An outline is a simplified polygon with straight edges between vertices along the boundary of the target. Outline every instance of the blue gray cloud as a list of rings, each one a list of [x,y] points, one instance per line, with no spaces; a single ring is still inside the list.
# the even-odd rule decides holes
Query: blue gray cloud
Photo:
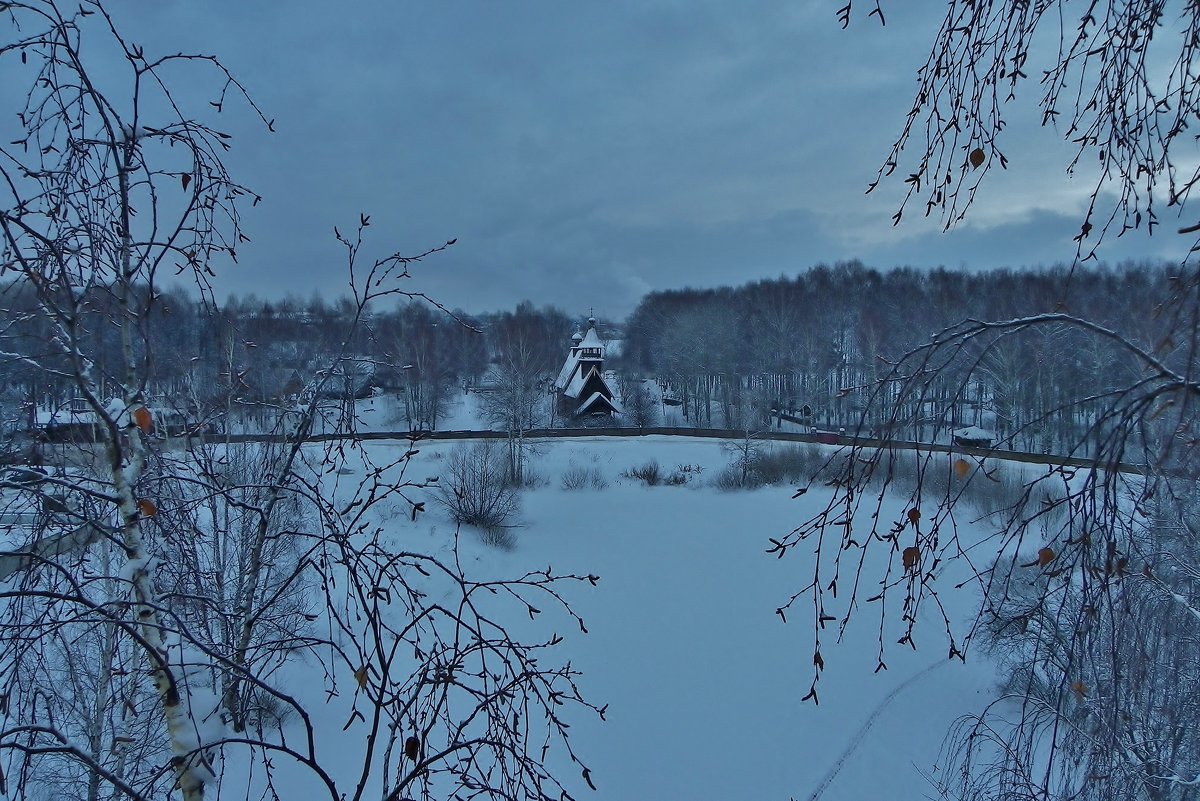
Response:
[[[337,295],[345,289],[345,270],[331,230],[369,212],[375,252],[415,252],[455,237],[456,247],[416,269],[412,287],[472,312],[509,306],[523,299],[621,316],[649,289],[741,282],[853,257],[883,269],[898,264],[980,267],[1049,264],[1070,258],[1085,185],[1068,190],[1053,133],[1025,127],[1010,136],[1013,167],[967,225],[945,236],[928,224],[889,225],[899,187],[863,196],[911,100],[914,70],[922,61],[937,7],[892,9],[886,29],[864,19],[842,32],[827,2],[616,1],[602,4],[369,1],[340,4],[301,0],[284,4],[220,1],[118,7],[125,22],[155,48],[213,51],[241,75],[279,131],[270,136],[231,111],[237,146],[229,161],[239,177],[265,197],[247,220],[253,243],[220,278],[217,291]],[[1157,255],[1165,244],[1131,243],[1106,256]]]

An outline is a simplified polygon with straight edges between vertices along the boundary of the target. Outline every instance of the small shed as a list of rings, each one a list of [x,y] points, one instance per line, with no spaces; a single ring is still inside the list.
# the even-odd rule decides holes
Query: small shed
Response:
[[[976,426],[969,426],[953,431],[952,435],[954,444],[967,447],[991,448],[996,439],[996,433]]]

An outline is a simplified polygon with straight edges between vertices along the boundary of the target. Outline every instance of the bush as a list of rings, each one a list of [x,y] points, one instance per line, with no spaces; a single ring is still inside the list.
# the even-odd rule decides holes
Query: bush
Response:
[[[624,478],[630,478],[641,481],[648,486],[681,486],[687,484],[694,475],[698,475],[702,469],[699,465],[678,465],[674,471],[669,474],[664,473],[657,460],[652,460],[640,466],[631,468],[621,474]]]
[[[693,476],[698,476],[702,472],[702,468],[699,464],[695,465],[685,464],[676,466],[675,471],[665,478],[664,483],[669,486],[680,486],[689,483]]]
[[[873,481],[877,486],[885,476],[891,476],[893,491],[912,492],[919,486],[924,497],[953,498],[968,504],[985,516],[1015,510],[1020,514],[1037,514],[1044,524],[1059,523],[1067,511],[1062,505],[1063,493],[1043,486],[1033,486],[1029,480],[1030,470],[989,460],[983,470],[973,458],[968,459],[968,471],[960,477],[955,470],[955,465],[962,457],[950,453],[944,461],[932,460],[927,463],[920,462],[910,453],[897,452],[893,454],[883,454],[881,464]]]
[[[505,459],[489,439],[466,446],[460,446],[450,453],[444,470],[439,479],[436,501],[446,509],[457,524],[475,527],[481,530],[485,543],[510,548],[514,541],[510,530],[519,511],[520,491],[506,482],[507,466]]]
[[[804,484],[830,472],[829,456],[816,445],[808,444],[758,448],[750,450],[738,442],[727,448],[734,456],[732,463],[718,474],[714,484],[720,489],[727,490],[761,487],[765,485]]]
[[[745,486],[742,481],[741,470],[735,465],[727,465],[718,473],[714,481],[715,486],[722,491],[731,491],[741,489]]]
[[[662,483],[662,473],[661,468],[657,460],[651,460],[638,467],[633,467],[622,473],[622,476],[642,481],[648,486],[657,486]]]
[[[562,475],[561,482],[563,490],[574,490],[593,489],[598,490],[606,488],[608,484],[597,468],[571,465]]]
[[[511,475],[507,476],[508,485],[515,490],[532,489],[536,489],[548,486],[550,482],[548,477],[536,471],[526,464],[521,471],[520,481],[514,481]]]
[[[751,465],[751,472],[761,484],[781,484],[805,482],[822,472],[828,460],[828,456],[816,445],[806,444],[768,449],[760,453]]]
[[[284,725],[294,718],[295,710],[279,698],[263,690],[256,688],[247,693],[247,722],[255,730],[259,732],[274,730],[281,730]]]

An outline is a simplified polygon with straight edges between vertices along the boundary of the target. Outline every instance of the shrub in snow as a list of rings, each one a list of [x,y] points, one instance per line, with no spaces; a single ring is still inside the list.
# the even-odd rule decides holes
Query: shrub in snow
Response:
[[[507,546],[512,544],[511,528],[519,509],[520,491],[507,480],[508,468],[505,457],[492,441],[484,440],[471,445],[458,447],[447,456],[445,468],[440,477],[436,499],[449,513],[456,523],[479,528],[488,544]]]
[[[603,477],[598,469],[593,467],[583,467],[572,465],[561,475],[561,485],[564,490],[603,489],[607,487],[608,483]]]
[[[699,476],[703,468],[699,465],[682,464],[677,466],[675,470],[665,478],[664,483],[669,486],[681,486],[689,483],[694,476]]]
[[[698,475],[702,468],[698,465],[680,465],[671,473],[665,473],[657,461],[653,459],[640,466],[632,467],[622,473],[622,477],[629,478],[641,481],[648,486],[681,486],[687,484],[694,475]]]
[[[880,456],[881,468],[873,479],[873,486],[879,487],[887,475],[893,487],[900,492],[915,492],[918,485],[925,496],[952,497],[959,501],[968,503],[982,513],[989,514],[1016,508],[1036,511],[1039,522],[1042,526],[1059,525],[1064,521],[1067,511],[1060,488],[1028,483],[1032,475],[1028,470],[1014,469],[998,461],[966,459],[955,454],[935,460],[917,460],[912,455],[897,452]]]
[[[282,730],[283,725],[295,717],[295,710],[279,698],[267,692],[254,688],[249,692],[247,704],[248,722],[256,732],[276,730]]]
[[[741,470],[735,465],[728,465],[721,469],[714,480],[714,485],[719,489],[723,491],[731,491],[741,489],[747,486],[743,483]]]
[[[732,456],[731,463],[719,473],[714,483],[719,489],[728,490],[794,483],[799,484],[811,481],[829,472],[830,456],[812,444],[786,446],[766,447],[764,442],[746,439],[734,441],[723,446]]]
[[[657,486],[662,483],[662,470],[657,460],[651,460],[640,466],[632,467],[622,473],[623,477],[635,479],[643,482],[648,486]]]
[[[548,478],[527,465],[523,467],[518,480],[509,473],[505,476],[510,487],[518,490],[523,489],[536,489],[546,486],[550,483]]]
[[[794,445],[765,449],[755,454],[750,463],[750,478],[757,486],[804,482],[818,474],[829,459],[816,445]]]

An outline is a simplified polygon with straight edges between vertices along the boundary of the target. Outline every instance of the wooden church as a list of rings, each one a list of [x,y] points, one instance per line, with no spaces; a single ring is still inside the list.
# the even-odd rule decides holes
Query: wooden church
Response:
[[[554,389],[557,393],[559,413],[565,418],[608,416],[621,413],[613,391],[604,377],[603,366],[605,348],[596,331],[596,319],[589,316],[587,334],[574,333],[568,355],[554,384]]]

